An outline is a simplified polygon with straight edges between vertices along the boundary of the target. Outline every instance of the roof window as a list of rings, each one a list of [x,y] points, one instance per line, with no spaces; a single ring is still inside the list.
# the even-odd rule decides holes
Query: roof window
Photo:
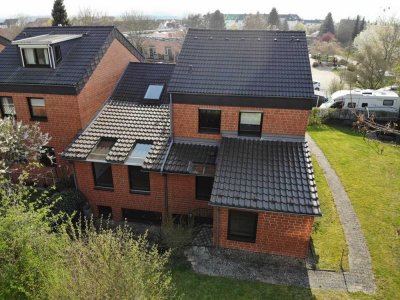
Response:
[[[153,144],[141,142],[136,144],[134,148],[131,152],[127,159],[126,158],[125,164],[129,165],[142,166]]]
[[[102,161],[106,161],[106,158],[108,154],[113,146],[115,144],[116,140],[111,138],[101,138],[99,142],[88,156],[87,159],[91,160]]]
[[[144,98],[144,99],[151,100],[159,100],[161,96],[164,86],[165,85],[149,85],[145,95]]]

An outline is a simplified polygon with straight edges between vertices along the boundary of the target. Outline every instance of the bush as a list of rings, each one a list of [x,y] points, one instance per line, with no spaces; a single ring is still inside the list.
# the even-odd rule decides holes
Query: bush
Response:
[[[347,66],[348,62],[348,61],[342,58],[342,60],[341,58],[338,62],[339,65]]]
[[[352,64],[348,64],[347,69],[348,71],[352,72],[356,71],[356,66]]]
[[[316,68],[317,67],[320,65],[318,62],[313,62],[312,65],[312,67]]]
[[[193,227],[193,223],[190,219],[186,224],[184,222],[180,222],[180,224],[176,224],[174,218],[170,218],[162,224],[161,229],[161,245],[172,250],[173,255],[180,256],[182,253],[184,248],[190,244],[192,240]]]
[[[66,190],[59,193],[55,193],[51,198],[51,202],[55,205],[51,208],[54,214],[58,214],[62,213],[68,216],[72,216],[80,213],[83,206],[87,201],[83,193],[78,190]]]
[[[308,124],[308,125],[313,126],[319,126],[326,123],[331,117],[331,109],[323,109],[315,107],[314,107],[311,112],[309,117]]]
[[[334,78],[330,83],[328,87],[328,91],[331,96],[335,91],[343,90],[345,88],[345,84],[338,79]]]

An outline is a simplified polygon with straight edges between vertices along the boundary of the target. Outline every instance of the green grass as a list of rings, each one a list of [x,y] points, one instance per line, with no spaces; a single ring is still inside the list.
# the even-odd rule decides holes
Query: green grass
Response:
[[[371,254],[378,291],[374,298],[381,299],[398,299],[400,295],[400,238],[397,232],[400,228],[400,148],[389,144],[365,142],[361,136],[349,129],[324,126],[318,128],[312,127],[307,130],[323,151],[340,178],[351,200],[353,206],[360,221]],[[379,154],[379,148],[383,148],[383,153]]]
[[[342,252],[344,253],[342,266],[344,270],[349,270],[348,259],[348,251],[342,225],[341,225],[332,194],[324,175],[323,171],[318,164],[314,156],[312,157],[320,205],[323,216],[316,219],[312,235],[312,239],[315,253],[317,258],[317,269],[326,270],[333,270],[340,271],[341,269]]]

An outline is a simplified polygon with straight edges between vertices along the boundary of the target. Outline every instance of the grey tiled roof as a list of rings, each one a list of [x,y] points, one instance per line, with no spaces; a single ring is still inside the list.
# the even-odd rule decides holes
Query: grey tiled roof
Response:
[[[216,145],[208,145],[192,143],[175,143],[172,145],[164,166],[164,171],[172,173],[182,173],[186,174],[190,173],[188,170],[190,162],[206,164],[214,164],[217,156],[218,148]]]
[[[78,160],[84,160],[90,153],[94,147],[101,138],[115,138],[117,140],[106,158],[107,162],[123,163],[133,148],[137,141],[152,141],[153,145],[144,163],[143,168],[151,170],[159,170],[166,150],[170,131],[170,113],[168,105],[145,105],[124,101],[116,101],[112,100],[108,103],[106,103],[103,109],[88,127],[67,147],[63,153],[63,157],[67,159]]]
[[[190,29],[187,34],[172,77],[169,89],[171,93],[196,94],[232,95],[240,96],[300,98],[314,98],[314,93],[311,74],[306,37],[304,32],[296,31],[238,30],[212,30]]]
[[[175,66],[174,64],[146,63],[147,64],[139,63],[130,63],[126,69],[117,86],[111,98],[115,100],[135,102],[149,102],[149,100],[143,101],[143,98],[150,84],[164,84],[164,88],[160,100],[155,102],[162,103],[169,103],[169,98],[167,92],[167,86],[169,82]]]
[[[235,138],[223,138],[218,154],[216,174],[210,202],[212,205],[280,212],[313,215],[321,214],[309,150],[306,142],[284,142]]]
[[[47,34],[80,34],[83,36],[75,40],[69,41],[71,48],[63,54],[62,62],[55,69],[49,68],[26,68],[22,67],[20,59],[20,54],[16,45],[11,44],[7,46],[0,57],[0,91],[7,91],[19,86],[18,91],[21,91],[20,85],[31,88],[33,86],[39,86],[41,90],[37,92],[55,93],[59,93],[56,88],[63,87],[65,93],[78,93],[84,86],[112,42],[116,39],[119,41],[137,57],[142,62],[144,58],[126,39],[114,26],[73,26],[71,27],[46,27],[26,28],[14,39],[17,40]]]

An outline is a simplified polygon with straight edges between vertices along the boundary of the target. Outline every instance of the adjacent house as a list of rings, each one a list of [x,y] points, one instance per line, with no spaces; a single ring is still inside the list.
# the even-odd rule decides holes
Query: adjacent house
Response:
[[[6,38],[0,35],[0,54],[4,49],[10,42],[11,41]]]
[[[57,163],[63,163],[58,154],[62,152],[80,130],[85,127],[94,115],[101,107],[111,94],[123,72],[130,61],[143,61],[143,57],[126,39],[116,28],[109,26],[104,27],[48,27],[26,28],[4,50],[0,56],[0,112],[2,117],[11,116],[26,123],[39,122],[43,132],[48,132],[52,138],[48,150],[55,153]]]
[[[308,116],[313,104],[314,94],[305,33],[296,31],[237,31],[189,29],[176,65],[140,63],[129,63],[114,92],[98,114],[64,151],[63,157],[73,162],[78,185],[89,201],[95,215],[111,215],[115,221],[125,220],[157,225],[170,216],[180,221],[190,217],[197,223],[212,224],[213,246],[297,257],[306,257],[314,219],[321,215],[308,146],[304,139]]]

